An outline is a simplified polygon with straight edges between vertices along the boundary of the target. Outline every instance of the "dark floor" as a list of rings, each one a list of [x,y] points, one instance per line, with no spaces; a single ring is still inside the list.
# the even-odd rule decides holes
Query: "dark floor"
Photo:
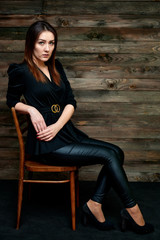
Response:
[[[99,231],[91,226],[85,227],[81,224],[81,207],[85,201],[87,201],[93,191],[95,184],[94,182],[80,182],[80,207],[77,211],[77,224],[75,232],[71,230],[70,213],[69,190],[69,185],[58,185],[52,184],[42,185],[33,185],[32,190],[32,197],[30,203],[27,199],[27,185],[25,190],[21,220],[21,225],[19,230],[15,230],[17,199],[17,181],[10,181],[2,180],[0,183],[0,240],[49,240],[53,239],[58,240],[68,239],[79,240],[99,240],[103,239],[110,240],[131,240],[133,239],[160,240],[160,183],[130,183],[135,196],[140,206],[146,220],[154,224],[155,228],[155,232],[154,233],[142,236],[131,232],[122,233],[119,227],[120,217],[119,213],[121,208],[123,207],[119,199],[112,189],[104,201],[104,210],[106,217],[114,222],[116,226],[116,229],[112,231]]]

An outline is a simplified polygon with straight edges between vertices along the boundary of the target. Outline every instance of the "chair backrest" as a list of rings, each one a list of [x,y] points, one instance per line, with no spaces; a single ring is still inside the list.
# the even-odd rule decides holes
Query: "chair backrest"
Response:
[[[24,136],[27,131],[28,131],[28,127],[29,121],[28,115],[24,114],[21,114],[16,111],[14,107],[11,108],[13,119],[14,121],[17,134],[19,143],[20,157],[20,170],[21,168],[20,172],[22,171],[23,172],[24,167],[25,155],[25,151]],[[24,173],[20,173],[20,176],[22,174]]]

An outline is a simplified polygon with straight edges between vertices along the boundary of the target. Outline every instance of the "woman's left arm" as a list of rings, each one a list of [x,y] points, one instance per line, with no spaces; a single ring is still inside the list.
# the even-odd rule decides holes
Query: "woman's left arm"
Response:
[[[56,123],[50,125],[44,130],[38,133],[37,132],[37,137],[39,140],[48,141],[52,140],[56,135],[70,119],[72,116],[74,112],[74,106],[70,104],[67,104],[64,109],[61,115],[57,121]]]

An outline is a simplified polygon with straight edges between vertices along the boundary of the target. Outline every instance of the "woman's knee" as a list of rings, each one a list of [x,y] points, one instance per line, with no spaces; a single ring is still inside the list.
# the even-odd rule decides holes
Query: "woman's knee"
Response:
[[[118,164],[123,165],[124,160],[124,156],[123,152],[119,147],[119,152],[112,149],[106,149],[106,153],[104,157],[106,162],[106,164]]]
[[[123,165],[124,161],[124,152],[123,151],[119,146],[112,144],[110,149],[113,150],[116,154],[119,160],[121,165]]]
[[[121,165],[123,165],[124,161],[124,152],[118,145],[117,148],[117,152]]]

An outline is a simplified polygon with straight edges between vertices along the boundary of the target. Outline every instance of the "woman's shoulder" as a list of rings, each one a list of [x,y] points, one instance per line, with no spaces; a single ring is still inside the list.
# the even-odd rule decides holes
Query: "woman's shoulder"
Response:
[[[27,64],[25,63],[18,63],[20,64],[16,63],[11,63],[9,66],[8,70],[7,71],[8,75],[10,76],[15,75],[19,75],[25,71],[27,70]]]

